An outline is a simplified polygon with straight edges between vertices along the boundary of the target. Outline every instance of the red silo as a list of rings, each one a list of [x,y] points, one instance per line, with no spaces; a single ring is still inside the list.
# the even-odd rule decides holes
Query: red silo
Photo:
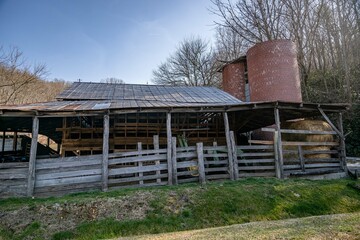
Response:
[[[301,87],[297,60],[296,47],[292,41],[288,40],[274,40],[257,44],[248,50],[247,55],[247,62],[248,78],[250,89],[250,99],[252,102],[261,101],[277,101],[302,102]]]
[[[239,99],[243,101],[246,101],[246,96],[245,92],[246,80],[245,76],[246,66],[246,58],[242,57],[224,66],[222,70],[222,86],[224,91]]]

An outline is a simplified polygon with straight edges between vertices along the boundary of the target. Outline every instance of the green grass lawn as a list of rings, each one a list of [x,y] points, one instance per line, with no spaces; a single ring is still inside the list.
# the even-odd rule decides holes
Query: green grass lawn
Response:
[[[139,196],[148,195],[149,202],[144,215],[138,218],[117,220],[111,215],[102,218],[86,219],[72,228],[59,232],[53,232],[49,235],[48,224],[40,219],[29,224],[20,232],[15,232],[12,228],[0,227],[0,239],[24,239],[31,235],[35,239],[43,239],[45,235],[55,239],[96,239],[159,233],[223,226],[258,221],[274,220],[340,213],[360,212],[360,182],[346,179],[336,180],[321,180],[316,181],[304,180],[290,180],[264,179],[249,179],[236,181],[214,182],[202,186],[195,184],[189,184],[170,187],[163,187],[140,189],[126,189],[104,193],[98,192],[65,196],[61,198],[35,199],[24,198],[0,200],[0,212],[12,212],[27,206],[27,211],[56,204],[61,205],[73,203],[81,204],[93,200],[130,198],[135,199]],[[145,209],[142,205],[136,207]],[[2,219],[0,213],[0,224]],[[63,221],[68,220],[64,217]]]
[[[136,237],[129,237],[126,239],[141,240],[177,240],[190,239],[195,240],[202,239],[213,240],[220,239],[224,240],[241,239],[245,240],[252,239],[312,239],[321,240],[334,239],[351,240],[360,239],[360,212],[353,213],[330,215],[316,216],[301,218],[283,220],[255,222],[243,224],[237,224],[229,226],[213,228],[209,228],[198,230],[192,230],[169,233],[156,234],[150,235],[144,235]]]

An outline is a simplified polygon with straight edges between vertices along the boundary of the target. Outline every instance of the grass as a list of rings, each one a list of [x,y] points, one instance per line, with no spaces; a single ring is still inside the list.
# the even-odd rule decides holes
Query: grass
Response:
[[[151,235],[146,235],[130,238],[136,240],[172,240],[193,239],[191,240],[204,239],[210,240],[215,239],[221,239],[225,240],[230,239],[310,239],[360,239],[360,225],[359,221],[360,217],[360,213],[349,213],[347,214],[317,216],[293,219],[262,222],[255,222],[246,224],[234,225],[223,227],[202,229],[200,230],[184,231],[171,233]]]
[[[76,228],[54,234],[52,239],[97,239],[169,232],[214,227],[258,221],[283,219],[341,213],[360,212],[360,197],[359,182],[347,179],[314,181],[306,180],[290,180],[264,179],[249,179],[236,181],[214,182],[202,186],[195,184],[142,189],[127,189],[103,193],[99,192],[71,195],[62,198],[36,199],[12,199],[0,201],[0,210],[16,209],[24,205],[29,206],[66,202],[81,202],[96,198],[117,197],[134,194],[140,191],[151,191],[156,197],[151,202],[152,209],[148,211],[144,219],[119,221],[110,218],[106,219],[81,223]],[[26,230],[19,236],[15,236],[0,227],[0,239],[23,239],[30,235]],[[39,226],[34,231],[40,234],[40,230],[46,228],[38,222]]]

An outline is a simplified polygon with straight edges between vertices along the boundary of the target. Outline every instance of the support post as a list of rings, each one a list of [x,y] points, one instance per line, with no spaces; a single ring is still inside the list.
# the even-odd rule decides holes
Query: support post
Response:
[[[340,136],[339,134],[340,140],[340,154],[341,166],[343,170],[347,173],[346,153],[345,143],[345,139],[343,131],[343,124],[342,113],[339,113],[338,118],[338,125]]]
[[[2,142],[2,156],[4,156],[5,148],[5,139],[6,133],[7,132],[3,131]]]
[[[276,125],[275,128],[277,132],[277,135],[275,139],[274,138],[274,142],[276,142],[276,145],[278,157],[278,164],[277,177],[280,178],[284,178],[283,169],[283,154],[282,147],[281,130],[281,126],[279,109],[277,107],[274,109],[275,125]]]
[[[230,131],[230,137],[232,150],[232,154],[234,165],[234,178],[236,181],[239,177],[238,163],[237,156],[237,152],[235,139],[234,132],[232,131]]]
[[[273,145],[274,149],[275,165],[275,173],[277,178],[280,178],[280,169],[278,149],[277,145],[278,141],[278,136],[279,132],[278,131],[274,131],[274,137],[273,141],[274,143]]]
[[[28,179],[27,192],[27,196],[33,196],[35,184],[36,161],[37,147],[38,134],[39,126],[39,119],[37,116],[33,117],[32,132],[31,146],[30,150],[29,165]]]
[[[13,143],[13,151],[16,152],[17,151],[17,147],[18,133],[17,131],[14,132]]]
[[[107,191],[108,189],[108,172],[109,174],[108,167],[108,163],[109,143],[109,116],[107,113],[105,116],[104,114],[103,127],[103,138],[102,165],[102,191]]]
[[[171,127],[171,114],[169,111],[167,114],[166,124],[167,132],[167,155],[168,173],[168,183],[169,185],[173,185],[173,177],[172,166],[171,155],[172,157],[171,150],[171,146],[172,148],[171,142],[172,138]]]
[[[199,143],[197,143],[197,151],[198,163],[199,181],[201,184],[205,184],[206,183],[205,170],[204,164],[203,151],[203,143],[201,142]]]
[[[176,141],[177,141],[176,137],[172,137],[172,143],[171,141],[172,146],[172,150],[171,151],[172,155],[171,159],[172,157],[172,166],[173,180],[173,184],[177,185],[178,184],[177,173],[177,168],[176,145]]]
[[[142,143],[140,142],[137,143],[138,157],[141,158],[142,156],[141,152],[142,150]],[[142,167],[143,166],[143,162],[141,161],[139,161],[138,164],[139,167]],[[143,177],[143,172],[139,172],[138,175],[141,179]],[[142,185],[145,183],[143,182],[145,181],[141,180],[139,182],[140,185]]]
[[[234,180],[234,172],[233,159],[232,148],[230,136],[230,131],[228,119],[228,115],[227,112],[225,112],[223,113],[224,123],[225,131],[227,147],[228,151],[228,155],[229,171],[230,179],[233,180]]]
[[[153,140],[154,150],[159,150],[159,135],[153,135]],[[161,175],[161,171],[159,170],[157,170],[156,173],[157,176],[160,176]],[[155,163],[155,165],[160,165],[160,160],[156,160]],[[157,183],[161,183],[161,178],[159,177],[155,180],[157,180]],[[155,154],[158,156],[159,154],[160,153]]]

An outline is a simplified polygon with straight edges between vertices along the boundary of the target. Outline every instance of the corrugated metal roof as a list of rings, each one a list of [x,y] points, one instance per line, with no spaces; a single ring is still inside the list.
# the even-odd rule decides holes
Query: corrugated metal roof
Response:
[[[8,105],[0,106],[0,110],[23,111],[79,111],[94,110],[117,109],[125,109],[148,108],[157,108],[180,107],[206,107],[227,106],[236,105],[236,103],[229,104],[223,103],[183,103],[167,101],[157,101],[135,100],[118,100],[114,101],[98,100],[89,100],[87,101],[57,101],[40,103],[36,103],[20,105]]]
[[[148,103],[154,101],[159,102],[160,105],[168,102],[177,103],[215,103],[228,104],[241,103],[241,101],[221,90],[213,87],[191,87],[156,85],[119,84],[98,83],[80,82],[75,82],[67,89],[58,95],[57,99],[62,100],[111,100],[109,101],[118,100],[137,100],[145,101]]]
[[[321,108],[327,111],[343,111],[348,109],[348,104],[325,104],[303,103],[279,102],[246,102],[225,104],[223,103],[182,103],[166,101],[156,101],[134,100],[115,100],[111,101],[103,100],[89,100],[87,101],[58,101],[48,102],[17,105],[6,105],[0,106],[0,111],[30,112],[36,111],[43,112],[70,112],[77,111],[81,112],[85,111],[110,110],[133,109],[147,109],[152,108],[156,109],[171,108],[224,108],[242,111],[247,110],[252,110],[266,108],[273,108],[276,104],[283,109],[289,108],[300,113],[300,110],[309,109],[307,110],[318,112],[318,108]]]

